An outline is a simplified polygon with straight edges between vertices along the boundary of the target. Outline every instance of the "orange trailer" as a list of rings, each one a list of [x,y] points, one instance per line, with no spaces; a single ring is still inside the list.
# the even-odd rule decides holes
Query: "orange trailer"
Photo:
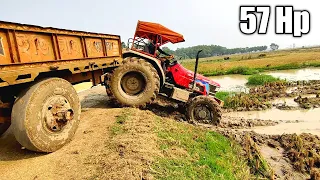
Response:
[[[16,138],[22,145],[31,150],[45,152],[51,152],[60,148],[70,140],[78,126],[80,111],[80,104],[76,93],[72,86],[74,84],[86,81],[91,81],[94,85],[103,84],[103,78],[105,73],[110,72],[122,62],[122,52],[120,36],[107,34],[94,33],[53,28],[49,27],[47,28],[36,26],[0,21],[0,136],[11,125]]]

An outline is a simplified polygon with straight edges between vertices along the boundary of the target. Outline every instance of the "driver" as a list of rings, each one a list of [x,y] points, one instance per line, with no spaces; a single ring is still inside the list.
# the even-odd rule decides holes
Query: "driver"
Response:
[[[158,55],[163,54],[167,56],[173,56],[165,52],[159,47],[155,46],[156,42],[154,39],[153,41],[149,41],[148,45],[146,46],[148,46],[148,50],[150,54],[154,55],[154,54],[156,51]]]

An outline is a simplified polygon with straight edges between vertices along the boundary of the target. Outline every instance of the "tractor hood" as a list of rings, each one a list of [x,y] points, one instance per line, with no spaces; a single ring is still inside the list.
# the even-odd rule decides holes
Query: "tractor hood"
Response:
[[[180,64],[178,63],[177,63],[172,67],[174,71],[179,71],[180,77],[180,78],[184,78],[182,77],[184,76],[188,76],[186,77],[184,77],[185,78],[193,80],[194,74],[194,72],[187,69]],[[203,81],[209,83],[211,85],[213,85],[219,88],[220,88],[220,84],[212,80],[211,79],[200,74],[197,74],[197,80]]]

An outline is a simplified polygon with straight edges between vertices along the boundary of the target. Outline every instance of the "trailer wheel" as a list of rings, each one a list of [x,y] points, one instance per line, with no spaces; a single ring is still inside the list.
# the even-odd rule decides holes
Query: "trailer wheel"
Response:
[[[128,57],[124,59],[123,65],[115,69],[113,73],[109,78],[107,83],[109,87],[108,91],[111,96],[111,99],[115,99],[121,106],[137,106],[135,107],[143,106],[153,101],[156,97],[159,92],[160,85],[160,81],[157,72],[153,66],[149,63],[142,59],[139,59],[135,57]]]
[[[11,123],[10,122],[6,122],[4,123],[0,123],[0,136],[5,133],[8,128],[9,128]]]
[[[222,112],[221,108],[217,102],[214,99],[207,96],[197,96],[189,101],[187,107],[187,117],[189,121],[193,123],[196,122],[200,123],[217,125],[219,124],[221,120]]]
[[[58,78],[48,78],[36,83],[20,94],[13,105],[12,114],[12,126],[15,137],[20,144],[30,150],[41,152],[52,152],[58,150],[71,140],[75,133],[80,120],[80,113],[81,111],[80,102],[76,92],[72,85],[66,80]]]

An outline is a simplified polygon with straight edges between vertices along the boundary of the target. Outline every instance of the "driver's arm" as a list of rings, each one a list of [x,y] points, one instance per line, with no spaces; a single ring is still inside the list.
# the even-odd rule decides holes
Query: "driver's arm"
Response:
[[[167,56],[171,56],[171,55],[167,53],[162,50],[160,49],[162,48],[158,48],[158,51],[162,54],[166,55]]]

